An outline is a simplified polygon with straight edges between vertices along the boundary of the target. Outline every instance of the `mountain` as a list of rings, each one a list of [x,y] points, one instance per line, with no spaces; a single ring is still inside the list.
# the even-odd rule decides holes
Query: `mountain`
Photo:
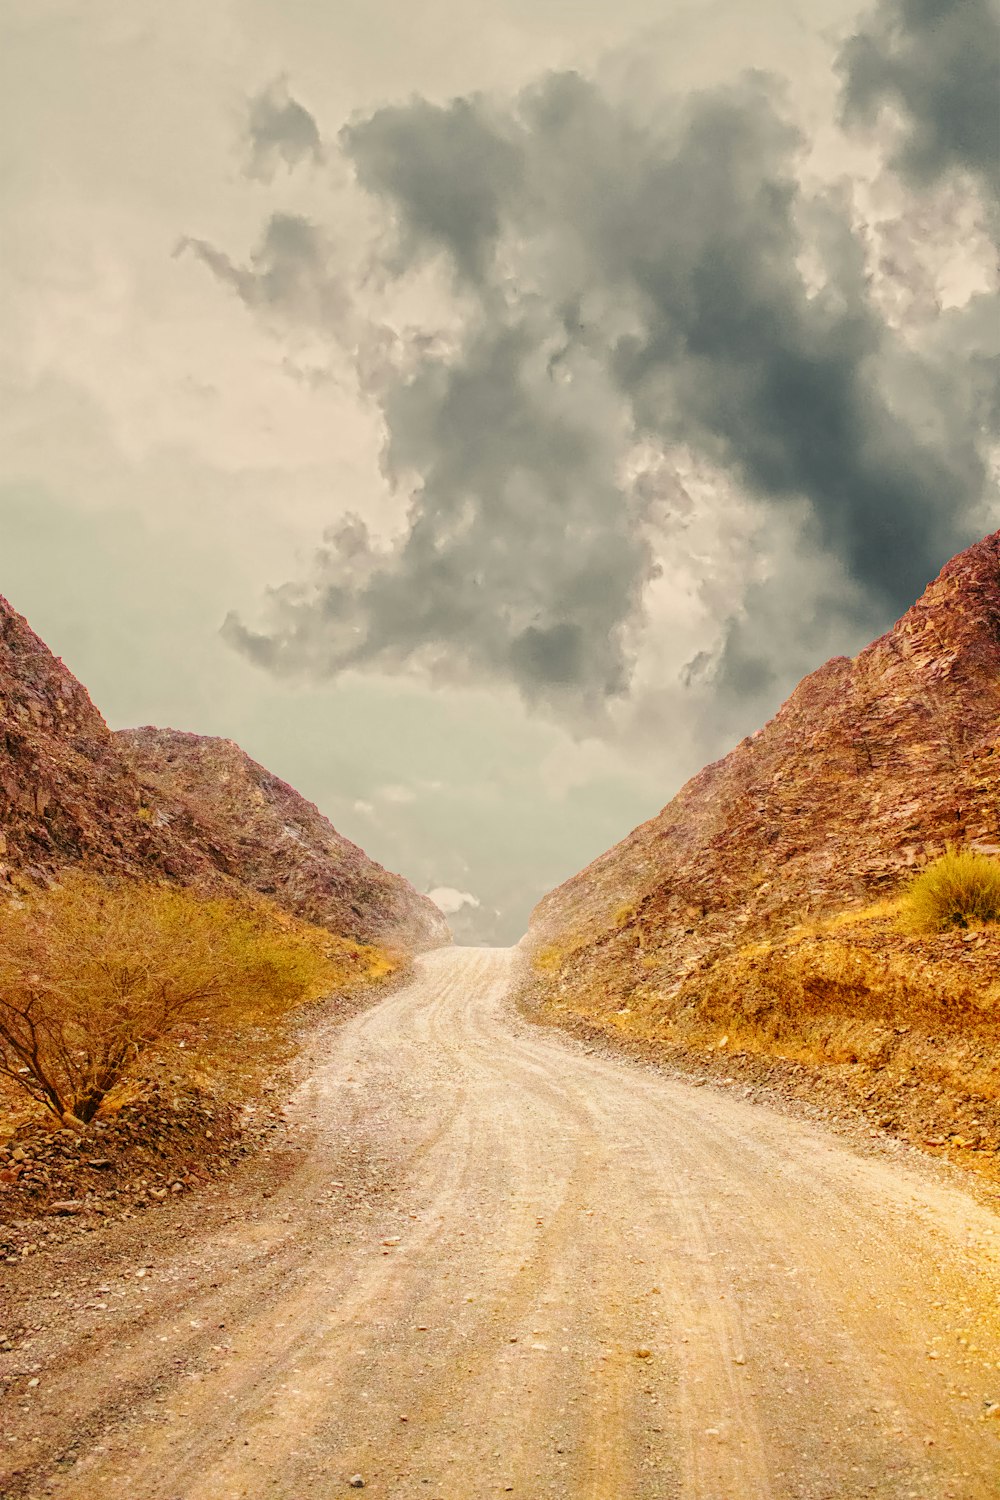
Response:
[[[803,680],[770,723],[690,780],[660,813],[538,903],[525,941],[552,990],[588,992],[607,1011],[653,975],[660,996],[677,993],[687,977],[754,939],[771,938],[805,918],[861,904],[896,887],[903,876],[954,841],[1000,853],[1000,536],[997,532],[956,557],[893,628],[854,658],[837,657]]]
[[[417,950],[451,941],[447,925],[439,910],[400,876],[390,874],[336,832],[318,810],[229,742],[149,729],[113,734],[81,685],[6,600],[0,597],[0,893],[54,877],[60,870],[77,865],[104,874],[166,878],[216,889],[245,888],[266,893],[289,911],[361,941],[385,941]]]
[[[6,600],[0,597],[0,886],[46,880],[62,867],[82,864],[98,872],[165,875],[190,881],[207,870],[195,852],[184,848],[153,822],[136,778],[121,755],[117,743],[87,693]]]
[[[148,727],[118,732],[115,736],[124,758],[151,802],[155,802],[175,835],[225,875],[273,899],[305,919],[361,941],[377,936],[413,950],[450,943],[449,927],[436,906],[397,875],[390,874],[337,831],[311,802],[249,757],[233,741]]]

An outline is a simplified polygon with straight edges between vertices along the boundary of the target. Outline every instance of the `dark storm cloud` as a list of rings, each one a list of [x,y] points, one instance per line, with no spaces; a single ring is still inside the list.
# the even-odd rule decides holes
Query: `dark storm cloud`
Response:
[[[343,129],[341,143],[354,162],[360,184],[369,191],[399,206],[397,224],[402,233],[397,259],[399,268],[424,251],[443,247],[450,253],[460,274],[479,279],[486,268],[503,219],[519,191],[524,174],[519,146],[490,118],[483,102],[458,99],[442,108],[418,99],[404,106],[386,108]]]
[[[924,185],[956,170],[968,172],[995,201],[1000,195],[1000,10],[994,0],[881,0],[862,29],[845,43],[839,62],[845,81],[844,111],[847,120],[873,124],[887,105],[902,115],[902,133],[891,164],[914,183]]]
[[[653,567],[648,545],[636,529],[615,477],[616,450],[603,415],[595,410],[591,424],[568,390],[552,381],[537,354],[539,330],[518,322],[499,331],[491,324],[470,336],[457,363],[428,357],[384,398],[389,435],[386,463],[392,473],[417,472],[422,478],[405,537],[390,552],[374,549],[362,524],[354,519],[329,536],[312,589],[285,589],[276,596],[278,629],[258,636],[231,619],[228,635],[266,665],[330,673],[367,664],[394,669],[414,660],[445,678],[515,680],[526,698],[560,703],[570,712],[596,714],[605,698],[625,691],[630,671],[622,629],[641,609],[641,591]]]
[[[273,668],[335,673],[347,667],[423,665],[443,676],[512,679],[527,699],[592,722],[603,700],[627,691],[645,587],[654,570],[647,530],[655,491],[630,479],[623,461],[636,441],[668,454],[680,443],[728,471],[760,505],[808,520],[803,534],[846,582],[841,609],[848,627],[879,626],[907,607],[948,556],[971,539],[979,522],[984,483],[979,404],[953,399],[949,362],[921,359],[888,329],[872,301],[864,257],[844,201],[806,197],[798,176],[802,139],[785,117],[774,81],[756,76],[673,105],[655,117],[617,101],[576,73],[549,76],[502,111],[478,98],[438,106],[419,99],[354,122],[341,138],[364,187],[381,202],[395,235],[388,268],[399,275],[436,255],[458,280],[461,332],[446,345],[414,348],[376,392],[386,423],[385,470],[398,484],[415,484],[407,531],[383,550],[354,525],[329,541],[308,583],[275,592],[270,626],[256,633],[231,619],[229,636]],[[252,306],[288,300],[304,317],[330,272],[309,236],[290,256],[264,248],[246,269],[195,242],[196,252]],[[743,619],[713,669],[720,683],[735,676],[762,695],[783,670],[782,625],[762,631]],[[929,393],[935,421],[923,420]]]
[[[237,265],[229,256],[204,240],[189,236],[180,240],[174,254],[192,253],[199,258],[222,283],[230,287],[249,308],[333,331],[344,312],[346,301],[342,284],[331,265],[331,251],[325,236],[317,226],[298,215],[275,213],[266,224],[261,240],[246,266]]]
[[[584,259],[580,298],[596,287],[637,307],[640,327],[614,342],[611,365],[641,430],[667,445],[695,439],[706,453],[727,462],[754,493],[773,503],[809,500],[820,541],[890,607],[905,606],[968,531],[963,524],[983,484],[982,468],[966,434],[930,447],[893,412],[877,381],[877,363],[886,330],[870,304],[864,266],[843,214],[832,202],[813,213],[808,242],[801,223],[806,211],[795,170],[799,136],[780,116],[764,79],[698,99],[689,107],[671,144],[643,134],[591,86],[576,79],[556,79],[531,101],[529,119],[550,163],[547,179],[561,181],[562,260]],[[807,249],[823,263],[823,287],[814,295],[799,264]]]
[[[267,182],[272,179],[280,161],[290,170],[308,157],[317,163],[323,158],[320,133],[313,115],[289,95],[286,83],[278,81],[250,100],[247,131],[248,157],[247,174]]]

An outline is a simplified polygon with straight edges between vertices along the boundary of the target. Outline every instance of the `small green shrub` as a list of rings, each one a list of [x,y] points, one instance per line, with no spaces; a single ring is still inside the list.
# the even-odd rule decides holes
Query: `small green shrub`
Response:
[[[971,850],[950,849],[910,882],[902,895],[901,918],[903,925],[916,932],[940,931],[952,926],[963,927],[1000,920],[1000,861]]]

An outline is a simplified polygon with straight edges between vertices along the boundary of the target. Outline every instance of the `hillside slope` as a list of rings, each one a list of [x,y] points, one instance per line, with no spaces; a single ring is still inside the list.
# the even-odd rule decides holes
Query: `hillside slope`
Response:
[[[291,913],[363,942],[389,942],[408,949],[425,949],[451,940],[447,925],[437,908],[401,877],[389,873],[335,831],[318,810],[229,742],[151,729],[113,734],[83,687],[7,601],[0,596],[0,892],[51,879],[62,869],[76,866],[104,874],[168,878],[218,889],[240,887],[268,894]]]
[[[955,558],[896,626],[853,660],[838,658],[804,680],[771,722],[688,783],[666,809],[538,904],[526,939],[521,998],[535,1017],[707,1078],[767,1089],[783,1102],[908,1139],[1000,1181],[1000,928],[996,925],[917,933],[899,921],[906,877],[953,840],[992,854],[1000,851],[1000,533]]]
[[[151,817],[138,782],[104,720],[81,685],[6,600],[0,597],[0,887],[46,880],[66,865],[84,865],[98,872],[161,875],[189,881],[209,873],[207,863],[196,851],[186,848]]]
[[[898,624],[854,659],[835,658],[803,681],[769,724],[692,779],[658,815],[538,903],[526,943],[535,951],[551,948],[550,969],[562,986],[601,983],[609,1006],[654,971],[662,994],[676,991],[687,976],[754,936],[771,936],[810,914],[834,911],[891,889],[905,872],[955,839],[992,851],[1000,850],[1000,538],[998,532],[954,558]]]
[[[448,925],[436,906],[401,877],[390,873],[336,831],[314,805],[243,752],[233,741],[147,727],[115,734],[123,756],[147,794],[161,808],[175,834],[227,876],[269,897],[307,920],[360,941],[384,940],[415,951],[451,942]]]

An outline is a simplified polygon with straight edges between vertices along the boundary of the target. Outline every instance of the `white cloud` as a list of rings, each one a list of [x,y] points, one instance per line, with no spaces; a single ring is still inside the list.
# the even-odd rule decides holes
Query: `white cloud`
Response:
[[[468,892],[463,892],[451,887],[436,887],[428,892],[429,897],[446,916],[456,915],[465,906],[476,908],[480,907],[480,902],[475,896]]]
[[[398,784],[388,784],[379,788],[375,795],[380,801],[397,805],[407,805],[416,801],[416,794],[408,787]]]

